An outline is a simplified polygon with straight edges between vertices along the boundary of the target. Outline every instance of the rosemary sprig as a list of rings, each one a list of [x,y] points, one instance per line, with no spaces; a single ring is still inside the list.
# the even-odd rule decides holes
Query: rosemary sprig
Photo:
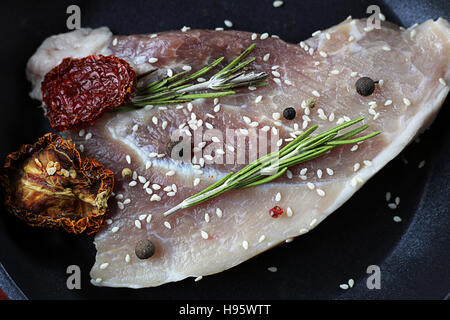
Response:
[[[135,96],[130,104],[118,107],[113,110],[115,112],[129,111],[149,105],[163,105],[183,103],[202,98],[217,98],[230,95],[237,93],[230,89],[246,86],[265,86],[267,83],[263,81],[270,75],[264,72],[248,72],[248,67],[256,58],[250,58],[243,61],[257,45],[253,44],[226,66],[213,75],[209,80],[200,83],[194,81],[219,65],[223,61],[224,57],[218,58],[207,66],[191,74],[185,71],[175,74],[171,76],[167,76],[138,88]],[[156,70],[153,70],[143,76],[149,75]]]
[[[277,152],[274,152],[262,157],[235,173],[230,173],[220,180],[198,193],[186,199],[163,214],[167,216],[182,209],[194,206],[218,196],[227,191],[234,189],[241,189],[255,186],[270,182],[284,174],[287,168],[323,155],[339,145],[357,143],[373,137],[381,133],[380,131],[374,132],[364,136],[355,138],[354,137],[369,127],[367,124],[359,127],[339,136],[338,132],[355,124],[363,120],[363,117],[359,117],[314,136],[310,135],[319,127],[316,125],[307,130]]]

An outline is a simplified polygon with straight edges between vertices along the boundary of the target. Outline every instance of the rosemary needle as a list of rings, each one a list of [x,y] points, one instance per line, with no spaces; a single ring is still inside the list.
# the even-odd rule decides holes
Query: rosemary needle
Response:
[[[380,131],[374,132],[364,136],[355,138],[354,137],[368,128],[367,124],[359,127],[341,135],[337,134],[342,130],[362,121],[364,117],[359,117],[318,134],[314,136],[310,135],[319,127],[316,125],[307,130],[277,152],[271,153],[262,157],[235,173],[230,173],[215,183],[196,194],[184,200],[176,206],[165,212],[163,216],[168,216],[182,209],[194,206],[218,196],[227,191],[234,189],[241,189],[255,186],[270,182],[281,176],[287,169],[287,168],[323,155],[332,149],[340,145],[360,142],[371,138],[381,133]]]
[[[224,57],[220,57],[207,66],[188,75],[188,71],[184,71],[171,76],[167,76],[138,88],[135,96],[130,104],[113,109],[112,112],[121,112],[128,111],[143,107],[147,105],[166,105],[183,103],[202,98],[206,99],[211,98],[217,98],[230,95],[237,93],[230,89],[247,86],[264,86],[268,84],[264,81],[269,75],[264,72],[248,72],[248,67],[256,58],[250,58],[243,61],[251,52],[256,46],[256,44],[252,44],[229,64],[214,74],[209,80],[198,83],[194,81],[218,66],[224,59]],[[140,77],[141,79],[151,74],[157,70],[153,70]]]

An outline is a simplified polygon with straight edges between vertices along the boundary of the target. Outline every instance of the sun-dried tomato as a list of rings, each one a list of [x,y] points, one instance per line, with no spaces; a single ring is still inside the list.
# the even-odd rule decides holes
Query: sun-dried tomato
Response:
[[[62,228],[68,232],[78,234],[85,232],[89,234],[96,232],[104,224],[107,210],[107,201],[113,190],[114,180],[113,173],[94,159],[82,158],[72,142],[52,133],[48,133],[42,137],[33,145],[25,144],[17,151],[7,156],[4,167],[0,171],[0,180],[5,190],[6,206],[10,212],[30,225],[52,228]]]
[[[46,74],[41,86],[42,97],[46,107],[46,116],[50,119],[50,124],[55,130],[60,131],[76,128],[91,124],[104,113],[130,101],[136,91],[137,75],[127,62],[114,56],[91,55],[82,59],[66,58],[57,66],[52,69]]]

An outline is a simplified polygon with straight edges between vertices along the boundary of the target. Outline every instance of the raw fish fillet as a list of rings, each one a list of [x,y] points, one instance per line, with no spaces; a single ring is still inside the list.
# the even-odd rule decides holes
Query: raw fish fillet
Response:
[[[367,30],[365,20],[349,19],[299,44],[289,44],[275,37],[263,38],[248,32],[195,30],[162,32],[158,34],[119,36],[113,35],[108,28],[85,29],[49,37],[31,58],[27,67],[27,74],[34,87],[31,96],[40,100],[40,82],[47,71],[67,56],[80,57],[96,53],[113,54],[128,61],[139,74],[158,67],[158,76],[166,75],[168,68],[179,73],[185,65],[197,70],[222,55],[228,62],[254,42],[258,45],[250,55],[257,58],[253,65],[255,70],[269,72],[268,87],[240,89],[238,94],[215,101],[211,99],[164,108],[151,107],[131,112],[105,115],[95,125],[79,132],[72,131],[63,133],[73,139],[86,156],[94,157],[116,173],[115,197],[110,200],[110,222],[95,237],[96,261],[91,271],[92,283],[99,286],[141,288],[155,286],[189,277],[205,276],[226,270],[286,240],[308,232],[344,203],[378,171],[401,152],[404,147],[431,123],[449,92],[450,70],[450,25],[445,19],[430,20],[406,30],[387,22],[381,22],[381,29]],[[360,144],[340,146],[327,155],[292,168],[287,174],[271,183],[256,187],[230,192],[198,206],[180,211],[166,218],[161,214],[222,177],[227,173],[243,167],[245,163],[218,164],[206,162],[203,166],[175,161],[166,154],[166,146],[172,133],[182,125],[193,134],[195,130],[217,129],[225,135],[225,129],[247,129],[251,148],[253,139],[265,133],[289,140],[317,123],[320,132],[361,115],[370,126],[366,133],[381,130],[382,134]],[[364,97],[355,92],[355,81],[363,75],[380,82],[372,96]],[[139,260],[134,251],[137,240],[150,238],[156,249],[155,255],[146,260]],[[283,109],[293,106],[297,112],[295,120],[285,120],[282,115]],[[282,207],[286,213],[275,219],[269,215],[269,209],[276,205]],[[137,173],[131,178],[122,178],[122,168],[129,168]],[[303,101],[315,98],[315,107],[308,109]],[[233,149],[222,144],[222,148],[226,153]],[[202,140],[211,144],[211,137]],[[205,155],[200,152],[197,161]]]

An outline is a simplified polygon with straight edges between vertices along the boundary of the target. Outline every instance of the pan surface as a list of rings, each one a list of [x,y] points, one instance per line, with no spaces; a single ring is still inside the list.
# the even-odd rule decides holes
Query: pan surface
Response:
[[[415,142],[409,146],[372,179],[343,206],[311,232],[261,254],[239,266],[196,282],[190,279],[149,289],[101,288],[90,285],[89,271],[95,259],[93,236],[74,236],[61,232],[28,227],[0,207],[0,264],[0,286],[10,298],[47,299],[244,299],[446,299],[450,288],[449,227],[450,132],[447,123],[450,114],[448,98],[433,125]],[[450,20],[450,6],[447,0],[439,1],[343,1],[285,0],[281,7],[274,8],[272,0],[221,1],[151,0],[147,1],[75,1],[35,2],[23,1],[3,2],[1,63],[3,72],[1,79],[2,91],[0,160],[24,143],[31,143],[51,129],[37,102],[28,97],[30,86],[25,77],[25,66],[28,59],[46,37],[66,31],[67,7],[74,3],[81,8],[81,27],[107,26],[116,34],[150,33],[178,29],[184,27],[211,29],[224,26],[224,19],[234,22],[233,29],[278,35],[287,42],[296,43],[309,37],[313,31],[333,26],[351,15],[356,18],[367,17],[366,8],[372,4],[378,5],[388,20],[407,27],[415,23],[441,16]],[[81,289],[68,290],[66,268],[71,265],[80,266],[82,279]],[[377,265],[381,273],[381,289],[369,289],[367,267]],[[389,209],[384,196],[388,191],[402,199],[396,211]],[[351,278],[356,282],[353,288],[344,291],[339,285]],[[399,223],[392,221],[395,215],[403,219]],[[277,267],[277,272],[269,272],[267,267]],[[426,166],[417,168],[423,160]]]

